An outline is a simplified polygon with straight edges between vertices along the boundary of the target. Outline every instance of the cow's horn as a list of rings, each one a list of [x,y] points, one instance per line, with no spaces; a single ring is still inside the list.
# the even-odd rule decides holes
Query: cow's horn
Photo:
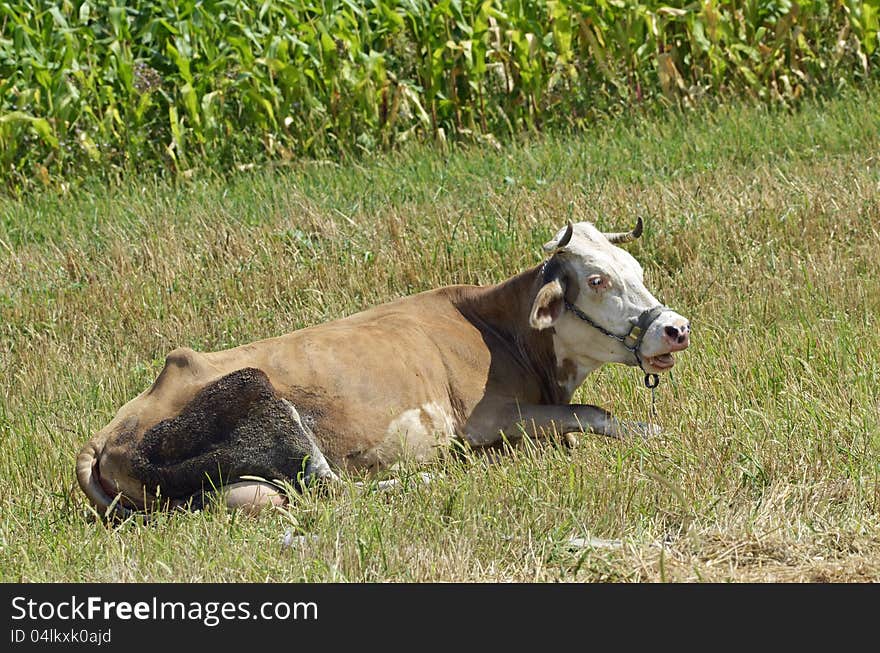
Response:
[[[643,226],[643,221],[641,217],[637,217],[637,223],[633,230],[629,232],[609,233],[604,234],[609,241],[614,244],[620,244],[630,242],[638,238],[642,234]]]
[[[543,245],[544,251],[551,252],[561,249],[568,245],[573,234],[573,224],[569,221],[564,233],[559,240],[553,240],[549,241]]]

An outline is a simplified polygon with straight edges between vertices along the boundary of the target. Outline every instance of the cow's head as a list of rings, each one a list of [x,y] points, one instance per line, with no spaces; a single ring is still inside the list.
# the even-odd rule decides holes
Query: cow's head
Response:
[[[557,358],[570,360],[585,369],[594,369],[605,362],[641,365],[645,373],[659,373],[671,369],[675,363],[673,353],[688,348],[690,328],[688,320],[659,302],[644,285],[642,268],[632,255],[615,245],[633,240],[641,234],[643,222],[639,219],[636,228],[629,232],[608,234],[600,232],[590,223],[582,222],[562,228],[543,248],[553,254],[544,264],[542,281],[533,303],[530,316],[531,327],[541,330],[553,327]]]

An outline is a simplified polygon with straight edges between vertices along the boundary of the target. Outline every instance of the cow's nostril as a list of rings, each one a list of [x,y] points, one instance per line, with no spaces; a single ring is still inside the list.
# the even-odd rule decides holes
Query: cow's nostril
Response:
[[[664,332],[670,339],[678,340],[680,335],[679,328],[670,325],[665,327]]]

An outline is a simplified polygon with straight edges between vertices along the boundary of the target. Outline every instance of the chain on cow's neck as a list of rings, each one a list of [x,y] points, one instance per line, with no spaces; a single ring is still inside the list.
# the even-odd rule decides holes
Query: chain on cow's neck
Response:
[[[633,354],[641,370],[644,374],[643,384],[652,392],[652,410],[655,396],[655,390],[661,380],[657,373],[650,373],[645,370],[640,352],[640,348],[644,335],[653,321],[667,308],[663,305],[658,305],[641,313],[636,323],[627,335],[621,336],[611,332],[595,322],[587,315],[572,303],[565,301],[565,308],[577,317],[605,335],[619,341],[629,351]],[[633,339],[634,345],[627,345],[627,339]]]

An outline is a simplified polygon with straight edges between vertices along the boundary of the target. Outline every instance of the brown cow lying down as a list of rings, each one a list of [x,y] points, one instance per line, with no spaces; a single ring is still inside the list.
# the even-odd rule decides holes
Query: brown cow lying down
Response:
[[[531,435],[592,432],[616,438],[634,429],[600,408],[568,402],[587,375],[609,361],[639,367],[647,374],[657,374],[674,366],[673,353],[689,346],[689,323],[684,317],[660,304],[644,286],[642,268],[630,254],[614,245],[637,238],[642,228],[641,219],[632,232],[603,234],[590,223],[569,224],[543,247],[551,255],[541,264],[494,286],[450,286],[399,299],[335,321],[223,351],[204,354],[182,347],[168,354],[164,368],[152,386],[123,406],[112,421],[82,448],[77,460],[77,477],[88,498],[106,515],[171,506],[200,505],[207,493],[220,488],[228,506],[253,509],[287,500],[275,485],[246,477],[283,479],[303,488],[317,479],[336,480],[338,471],[377,472],[406,460],[427,461],[455,440],[480,448]]]

